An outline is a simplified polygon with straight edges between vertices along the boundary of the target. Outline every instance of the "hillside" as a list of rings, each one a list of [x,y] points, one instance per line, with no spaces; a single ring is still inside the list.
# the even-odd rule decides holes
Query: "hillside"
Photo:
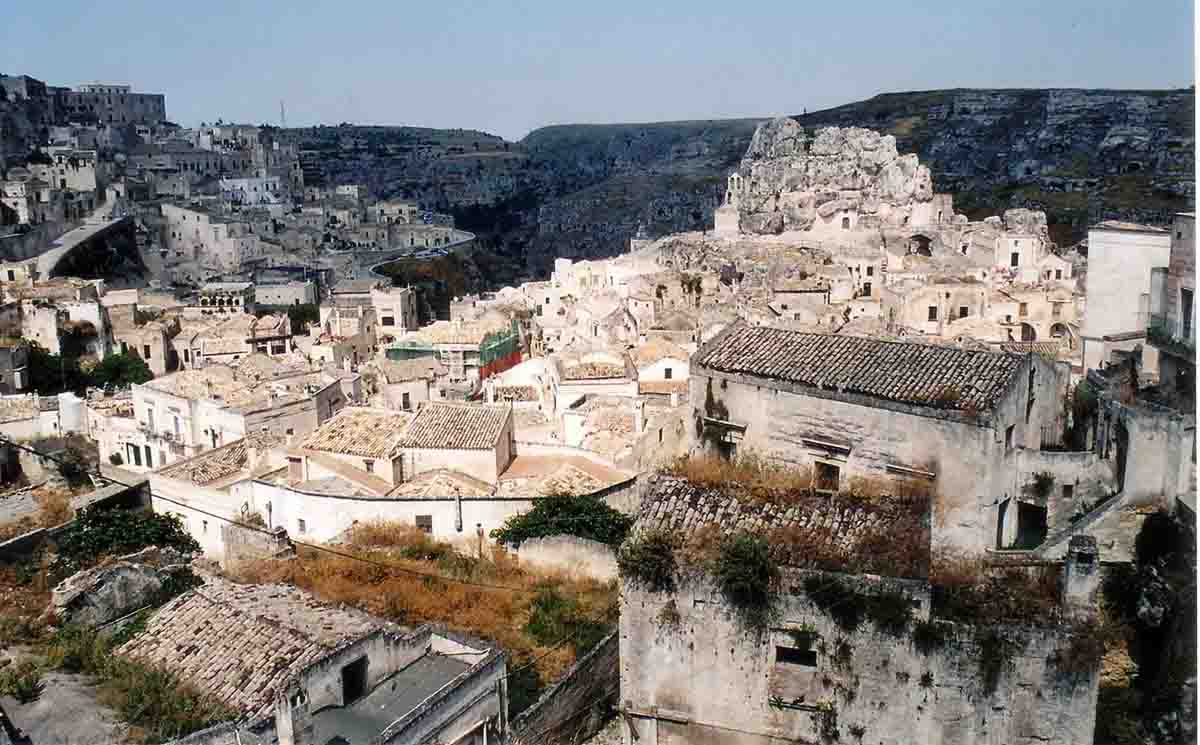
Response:
[[[649,237],[710,226],[728,174],[740,162],[760,119],[603,125],[559,125],[540,128],[516,143],[471,130],[421,130],[399,127],[337,127],[293,131],[311,156],[305,160],[326,182],[366,181],[380,196],[411,196],[454,213],[462,226],[479,234],[483,246],[543,274],[557,256],[584,258],[608,256],[624,251],[640,229]],[[896,136],[900,153],[915,152],[932,171],[935,191],[954,193],[956,209],[978,218],[1019,206],[1046,210],[1054,239],[1065,245],[1082,238],[1087,225],[1108,217],[1156,223],[1194,204],[1194,91],[1190,89],[1134,91],[1049,89],[1027,90],[961,89],[894,93],[794,117],[805,126],[863,126]]]

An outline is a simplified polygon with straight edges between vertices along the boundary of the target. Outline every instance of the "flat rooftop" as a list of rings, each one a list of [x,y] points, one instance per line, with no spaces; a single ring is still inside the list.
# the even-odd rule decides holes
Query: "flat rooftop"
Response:
[[[339,736],[350,743],[371,743],[386,727],[407,714],[443,687],[469,669],[470,665],[460,659],[435,653],[428,653],[407,667],[384,680],[365,696],[345,707],[328,707],[313,714],[314,737],[313,742],[320,743],[328,742]]]

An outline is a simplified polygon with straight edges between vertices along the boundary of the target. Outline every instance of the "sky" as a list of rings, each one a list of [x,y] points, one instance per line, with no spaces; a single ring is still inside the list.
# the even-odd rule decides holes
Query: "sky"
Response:
[[[124,0],[113,3],[58,0],[26,4],[0,21],[0,72],[30,75],[56,86],[91,82],[126,83],[139,92],[165,93],[168,118],[188,127],[216,120],[279,124],[282,99],[289,127],[345,122],[481,129],[514,140],[543,125],[774,116],[822,109],[888,92],[958,87],[1071,87],[1156,88],[1185,87],[1195,82],[1192,0],[914,0],[866,2],[659,0],[550,0],[490,2],[371,0],[328,2],[257,0],[206,0],[202,3]]]

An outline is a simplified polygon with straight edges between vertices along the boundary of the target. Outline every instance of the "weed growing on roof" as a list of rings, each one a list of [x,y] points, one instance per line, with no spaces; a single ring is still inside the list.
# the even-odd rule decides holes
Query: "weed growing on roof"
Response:
[[[76,518],[56,539],[58,557],[54,570],[54,574],[64,574],[76,571],[107,555],[131,553],[150,546],[173,548],[185,553],[194,553],[200,550],[199,544],[185,531],[178,517],[146,511],[92,508],[81,511]]]
[[[618,571],[622,577],[652,592],[673,592],[676,586],[677,561],[675,556],[676,548],[676,541],[666,530],[657,529],[644,531],[639,535],[626,541],[617,554]]]
[[[934,683],[934,678],[932,672],[926,671],[922,673],[919,684],[921,688],[928,689],[933,687]]]
[[[0,695],[10,696],[22,704],[28,704],[37,700],[41,695],[44,689],[44,684],[41,679],[42,671],[37,665],[29,661],[24,661],[0,671]]]
[[[754,629],[766,628],[777,614],[776,602],[780,572],[765,538],[746,532],[740,532],[725,539],[721,544],[719,553],[711,564],[710,571],[721,593],[747,627]]]
[[[700,488],[728,491],[744,494],[757,501],[784,504],[794,502],[812,493],[812,473],[810,468],[782,465],[751,452],[738,454],[737,459],[729,460],[713,455],[697,455],[681,456],[667,465],[663,472],[681,478]]]
[[[1056,623],[1060,617],[1060,603],[1058,587],[1058,572],[1056,567],[1021,568],[990,567],[980,558],[944,553],[934,558],[931,573],[932,609],[933,615],[944,619],[975,624],[989,624],[1011,622],[1044,625]]]

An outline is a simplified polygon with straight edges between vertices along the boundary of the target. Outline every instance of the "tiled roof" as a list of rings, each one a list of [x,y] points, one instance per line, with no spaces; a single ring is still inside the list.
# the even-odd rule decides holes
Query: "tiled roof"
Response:
[[[860,337],[800,332],[767,327],[750,327],[739,323],[713,340],[698,353],[693,363],[715,371],[761,377],[818,389],[865,396],[914,405],[963,410],[990,411],[1013,382],[1023,361],[1019,355],[959,349],[915,343],[881,341]]]
[[[509,407],[445,402],[426,402],[418,411],[401,440],[401,447],[437,449],[491,449],[496,445],[511,414]]]
[[[263,450],[280,445],[285,439],[275,434],[264,432],[249,434],[244,438],[186,460],[171,465],[159,471],[160,476],[177,480],[189,481],[198,485],[209,484],[240,472],[246,467],[249,453],[248,448]]]
[[[687,380],[663,380],[661,381],[639,381],[638,388],[639,394],[653,394],[668,395],[672,393],[688,394],[689,385]]]
[[[884,499],[866,500],[843,496],[813,495],[799,498],[795,503],[783,505],[761,500],[740,500],[733,493],[698,488],[682,478],[656,474],[648,477],[647,489],[634,526],[634,534],[659,528],[682,540],[709,530],[721,537],[743,532],[770,537],[774,531],[782,530],[804,539],[796,542],[794,551],[783,547],[779,541],[771,541],[783,564],[798,567],[810,567],[818,546],[825,557],[838,556],[853,562],[854,557],[876,549],[879,541],[886,541],[898,523],[912,528],[911,507]],[[928,543],[928,523],[923,528]]]
[[[688,359],[689,355],[683,348],[664,339],[649,339],[644,343],[640,344],[629,353],[636,367],[642,368],[668,358],[684,360]]]
[[[271,714],[275,698],[303,668],[337,649],[381,629],[401,630],[387,622],[348,608],[322,604],[306,592],[286,585],[240,585],[210,577],[205,584],[181,595],[161,607],[148,620],[144,630],[116,650],[116,654],[167,668],[189,683],[255,721]]]
[[[391,498],[404,499],[417,499],[431,497],[481,497],[491,495],[494,491],[492,485],[461,472],[441,469],[420,474],[393,489],[387,496]]]
[[[408,360],[397,361],[391,360],[381,360],[377,364],[384,377],[388,383],[397,383],[415,380],[434,379],[447,373],[447,369],[435,356],[427,356]]]
[[[405,428],[409,423],[410,415],[405,413],[348,406],[305,438],[301,444],[300,448],[372,458],[392,458]]]

